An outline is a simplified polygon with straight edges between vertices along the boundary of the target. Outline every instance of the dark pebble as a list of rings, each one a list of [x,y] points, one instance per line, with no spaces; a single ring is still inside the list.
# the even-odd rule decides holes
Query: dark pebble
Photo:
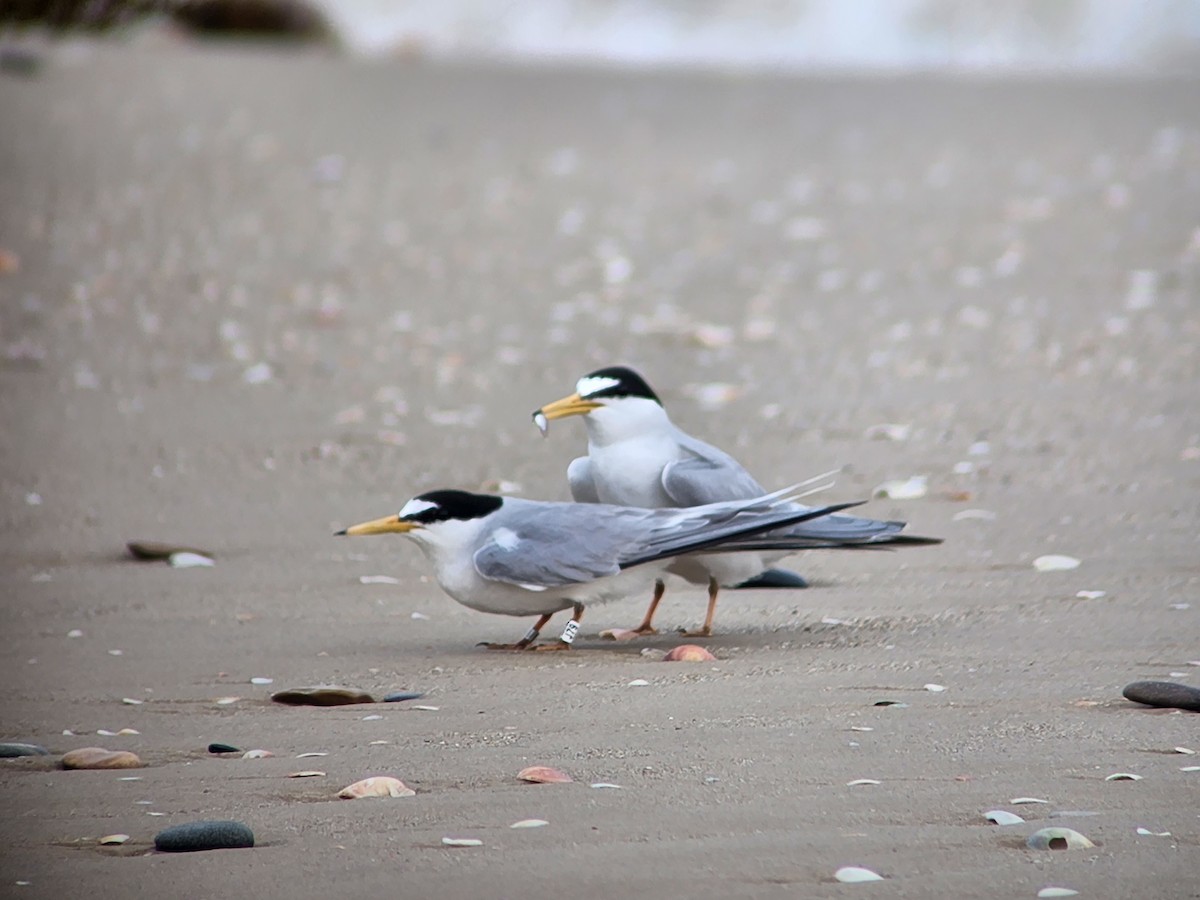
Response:
[[[49,755],[50,751],[39,745],[24,743],[0,743],[0,758],[13,758],[31,756],[42,756]]]
[[[334,706],[375,702],[371,695],[360,690],[333,685],[319,685],[317,686],[296,688],[280,691],[270,695],[273,701],[289,705]]]
[[[1129,684],[1123,690],[1123,696],[1132,701],[1156,707],[1173,708],[1200,712],[1200,688],[1172,682],[1156,681],[1142,681]]]
[[[234,746],[222,743],[210,743],[207,749],[209,753],[217,754],[230,753],[238,753],[242,752],[240,749]]]
[[[254,846],[254,835],[250,828],[244,824],[233,820],[213,820],[187,823],[170,827],[158,833],[155,837],[155,849],[165,852],[186,852],[218,849],[249,848]]]
[[[389,693],[383,697],[383,702],[396,702],[419,699],[425,696],[422,692],[413,692],[397,691]]]

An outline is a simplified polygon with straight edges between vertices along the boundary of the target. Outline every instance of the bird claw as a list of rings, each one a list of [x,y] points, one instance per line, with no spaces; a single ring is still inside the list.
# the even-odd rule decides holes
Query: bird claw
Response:
[[[678,630],[681,636],[691,638],[708,638],[713,636],[712,628],[707,627],[694,631],[689,631],[682,628]]]
[[[567,651],[571,649],[571,645],[565,641],[559,640],[551,643],[535,645],[525,648],[531,651],[540,652]]]
[[[521,651],[526,649],[530,646],[524,642],[510,643],[479,642],[475,646],[489,650],[498,651]]]

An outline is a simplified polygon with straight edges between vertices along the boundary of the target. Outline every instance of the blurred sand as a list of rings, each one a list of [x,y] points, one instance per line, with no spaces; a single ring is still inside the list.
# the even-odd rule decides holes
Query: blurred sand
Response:
[[[37,741],[58,752],[95,743],[141,754],[142,781],[5,761],[0,894],[27,897],[531,897],[1031,897],[1051,883],[1094,897],[1200,897],[1200,777],[1172,747],[1200,748],[1195,716],[1135,709],[1119,693],[1133,679],[1200,680],[1200,509],[1200,115],[1195,82],[978,82],[745,79],[431,67],[153,45],[74,50],[34,80],[0,79],[0,247],[19,256],[18,272],[0,275],[0,381],[5,685],[2,739]],[[928,498],[865,507],[947,543],[902,554],[810,554],[791,562],[819,585],[806,592],[730,593],[718,611],[717,665],[661,664],[639,654],[676,639],[605,645],[597,631],[636,623],[646,598],[591,610],[570,656],[487,655],[474,642],[516,639],[527,623],[472,613],[441,595],[416,549],[398,540],[335,541],[334,528],[392,511],[420,489],[514,481],[530,497],[565,498],[564,466],[583,446],[579,423],[558,422],[543,442],[527,417],[590,368],[620,360],[642,368],[682,426],[735,452],[771,487],[846,464],[832,499],[864,498],[883,479],[929,474]],[[295,709],[269,703],[271,689],[322,682],[425,691],[437,711],[387,708]],[[199,818],[241,818],[260,839],[254,851],[141,856],[160,827]],[[989,827],[981,813],[1000,807],[1040,821],[1064,809],[1099,848],[1057,855],[1023,848],[1031,826]],[[179,571],[124,558],[123,543],[136,538],[186,541],[218,552],[215,569]],[[419,790],[415,798],[367,803],[331,800],[339,787],[371,774],[394,774]],[[672,584],[660,624],[694,626],[703,614],[703,591]],[[566,768],[578,784],[530,787],[513,776],[531,762]],[[274,750],[271,760],[213,759],[203,750],[211,740]],[[857,890],[831,880],[846,863],[878,869],[887,883]],[[1081,557],[1077,571],[1037,574],[1030,563],[1044,552]],[[863,431],[882,422],[912,423],[907,442],[867,441]],[[715,383],[742,390],[717,412],[703,406]],[[92,839],[116,831],[133,836],[124,849],[99,849]],[[442,835],[481,837],[482,849],[444,849]],[[994,521],[953,518],[968,507],[995,512]],[[542,830],[508,830],[527,816],[550,820]],[[358,583],[378,573],[400,578],[402,587]],[[305,767],[328,771],[320,780],[283,777]],[[1011,807],[1016,796],[1047,797],[1049,805]],[[1104,782],[1115,771],[1141,773],[1140,782]]]

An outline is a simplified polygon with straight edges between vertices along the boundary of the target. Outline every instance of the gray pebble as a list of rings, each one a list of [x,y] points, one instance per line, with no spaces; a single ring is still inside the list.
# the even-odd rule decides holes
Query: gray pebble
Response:
[[[254,846],[254,835],[250,828],[244,824],[233,820],[210,820],[186,823],[170,827],[158,833],[155,837],[155,849],[165,852],[185,852],[235,848],[249,848]]]
[[[49,755],[50,751],[39,745],[34,744],[13,742],[14,743],[0,743],[0,758],[13,758],[31,756],[42,756]]]
[[[234,753],[238,753],[242,752],[240,749],[234,746],[222,743],[210,743],[207,748],[208,752],[213,754]]]
[[[1173,708],[1200,712],[1200,688],[1172,682],[1156,681],[1142,681],[1129,684],[1123,690],[1123,696],[1132,701],[1158,707]]]
[[[415,692],[397,691],[386,694],[383,698],[383,702],[396,702],[419,699],[425,696],[422,692]]]

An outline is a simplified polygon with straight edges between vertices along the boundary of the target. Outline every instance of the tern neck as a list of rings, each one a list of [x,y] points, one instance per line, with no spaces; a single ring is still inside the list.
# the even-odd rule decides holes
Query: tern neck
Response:
[[[671,423],[663,407],[654,401],[636,397],[626,397],[608,402],[603,406],[591,411],[585,418],[590,446],[603,447],[629,440],[643,438],[669,431]]]

